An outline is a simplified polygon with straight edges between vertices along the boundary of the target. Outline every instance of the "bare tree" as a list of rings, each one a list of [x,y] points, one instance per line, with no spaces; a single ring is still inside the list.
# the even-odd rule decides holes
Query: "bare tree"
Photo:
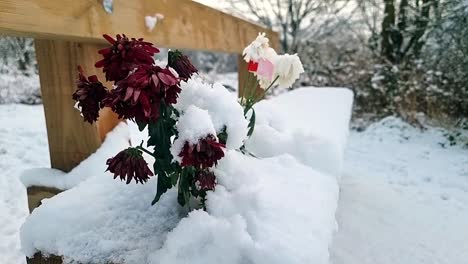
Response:
[[[393,63],[397,64],[401,63],[404,59],[409,57],[418,58],[420,54],[425,42],[423,37],[429,28],[431,21],[435,16],[440,0],[384,0],[384,7],[381,32],[381,55]]]
[[[350,1],[346,0],[230,0],[231,7],[230,10],[238,15],[246,17],[256,21],[268,27],[279,31],[281,35],[281,47],[283,51],[293,53],[298,52],[301,45],[301,41],[313,37],[318,38],[321,36],[329,35],[332,28],[330,24],[335,23],[338,14],[343,11]]]

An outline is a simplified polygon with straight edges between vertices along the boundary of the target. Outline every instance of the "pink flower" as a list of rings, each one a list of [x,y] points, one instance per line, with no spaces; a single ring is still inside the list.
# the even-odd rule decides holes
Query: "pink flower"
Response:
[[[98,119],[99,115],[99,111],[103,106],[103,99],[107,96],[108,92],[107,90],[98,79],[96,75],[89,76],[87,79],[85,76],[83,70],[80,65],[78,68],[78,72],[77,89],[72,97],[77,102],[82,114],[85,121],[92,123]]]
[[[273,63],[270,61],[266,59],[260,59],[258,63],[258,69],[256,72],[257,76],[261,78],[260,79],[272,80],[273,79],[274,67]]]
[[[100,68],[102,67],[108,81],[113,81],[117,82],[126,78],[130,71],[134,70],[135,67],[139,65],[153,65],[153,55],[159,51],[152,43],[144,42],[142,38],[138,39],[133,38],[129,39],[123,34],[122,36],[118,34],[115,39],[106,34],[102,36],[113,46],[99,50],[99,52],[104,58],[96,63],[95,67]]]

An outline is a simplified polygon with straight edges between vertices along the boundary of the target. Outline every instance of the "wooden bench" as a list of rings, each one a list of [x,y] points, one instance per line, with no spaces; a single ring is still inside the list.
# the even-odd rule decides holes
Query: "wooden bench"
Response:
[[[107,133],[115,127],[119,121],[116,115],[104,108],[98,122],[92,125],[83,121],[72,100],[77,74],[77,65],[82,65],[88,75],[95,74],[102,80],[106,80],[101,71],[94,68],[94,63],[99,60],[98,50],[107,45],[101,35],[105,33],[111,35],[123,33],[133,37],[141,37],[161,47],[231,53],[238,54],[239,74],[239,85],[247,77],[247,67],[241,56],[243,49],[261,32],[266,32],[273,48],[277,48],[279,43],[279,35],[270,30],[189,0],[114,0],[112,13],[106,12],[102,0],[0,0],[0,34],[5,35],[34,38],[40,79],[41,90],[46,119],[51,167],[67,172],[97,150]],[[55,195],[60,190],[32,187],[27,190],[31,210],[38,206],[43,198]],[[156,28],[150,33],[146,27],[144,17],[160,12],[165,18],[157,24]],[[61,263],[61,258],[54,256],[46,260],[39,253],[27,263]]]
[[[102,34],[114,35],[120,33],[135,37],[141,37],[162,47],[232,53],[239,54],[239,79],[241,84],[246,72],[246,66],[240,55],[244,47],[254,39],[259,32],[266,32],[274,48],[279,43],[278,34],[270,30],[229,15],[195,2],[186,0],[113,0],[113,13],[106,13],[101,0],[0,0],[0,34],[35,38],[35,43],[43,102],[47,126],[51,166],[64,171],[69,171],[98,148],[106,135],[118,122],[117,117],[112,113],[104,109],[98,122],[92,125],[83,122],[77,110],[73,108],[74,102],[71,97],[75,89],[76,66],[82,64],[88,75],[97,74],[101,80],[105,80],[101,71],[94,68],[94,64],[99,58],[97,51],[105,45]],[[158,24],[153,32],[148,32],[143,17],[160,13],[166,17]]]

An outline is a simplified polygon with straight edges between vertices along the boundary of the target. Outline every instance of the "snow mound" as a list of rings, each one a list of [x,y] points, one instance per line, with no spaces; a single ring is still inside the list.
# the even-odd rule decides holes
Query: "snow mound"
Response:
[[[22,182],[26,187],[33,186],[41,186],[57,188],[57,189],[64,190],[70,189],[91,176],[96,174],[96,172],[103,172],[107,169],[106,162],[107,159],[116,155],[120,151],[129,146],[130,140],[130,136],[127,124],[122,122],[114,130],[107,134],[105,140],[99,149],[71,171],[67,173],[55,169],[45,168],[32,169],[24,171],[20,178]]]
[[[186,263],[189,259],[194,263],[328,263],[328,250],[335,224],[334,214],[337,205],[338,191],[336,180],[296,161],[293,157],[286,155],[265,159],[249,157],[235,151],[228,151],[217,168],[219,184],[215,192],[208,194],[208,212],[194,211],[184,218],[187,212],[176,205],[176,190],[171,190],[153,207],[150,202],[154,196],[155,178],[144,185],[126,185],[112,179],[111,175],[96,172],[94,176],[73,188],[47,200],[29,216],[21,231],[22,248],[26,255],[31,256],[37,251],[64,256],[67,262],[74,261],[84,263],[106,263],[110,261],[123,263]]]
[[[338,186],[336,178],[325,172],[335,166],[334,162],[341,164],[342,149],[347,131],[352,93],[342,89],[336,89],[332,92],[315,89],[302,89],[259,104],[257,110],[259,114],[257,127],[268,126],[282,136],[287,137],[292,147],[287,150],[286,142],[269,152],[265,151],[263,158],[257,158],[229,149],[215,170],[219,182],[215,191],[208,193],[207,212],[195,211],[190,213],[177,205],[175,189],[168,191],[155,206],[149,205],[155,194],[156,176],[144,185],[131,184],[127,185],[112,179],[112,175],[94,167],[102,164],[86,163],[90,170],[78,170],[77,178],[84,179],[80,184],[46,201],[29,216],[21,230],[22,247],[25,254],[31,257],[36,251],[64,256],[66,263],[106,263],[110,262],[131,264],[198,263],[216,264],[221,263],[250,263],[255,264],[288,263],[297,264],[308,263],[329,264],[329,248],[336,225],[335,216],[338,197]],[[192,97],[197,106],[207,111],[212,118],[210,100],[204,101],[203,97]],[[322,167],[317,165],[321,162],[308,159],[317,158],[321,152],[328,153],[330,162]],[[331,106],[325,105],[311,107],[311,102],[319,101],[322,94]],[[261,150],[262,141],[253,139],[249,143],[250,149]],[[306,113],[313,110],[322,113],[329,111],[329,119]],[[301,135],[309,139],[302,142],[293,135]],[[264,134],[264,138],[280,136],[272,134]],[[315,156],[306,151],[315,148]],[[181,113],[191,113],[190,109],[185,108]],[[343,106],[332,107],[337,101]],[[326,152],[329,147],[334,147],[334,151]],[[274,115],[277,108],[282,114]],[[339,167],[332,170],[339,174]]]
[[[225,128],[229,136],[226,143],[227,149],[238,149],[243,143],[246,137],[248,123],[245,119],[243,113],[243,109],[228,90],[220,84],[209,85],[200,78],[193,78],[188,80],[188,82],[181,82],[181,86],[182,92],[180,93],[178,101],[175,107],[180,113],[186,111],[189,106],[193,105],[205,110],[207,110],[211,117],[216,132],[219,133]]]
[[[351,90],[343,88],[324,88],[304,87],[271,99],[260,102],[255,106],[256,116],[256,123],[253,135],[246,143],[247,149],[258,157],[270,157],[287,153],[292,155],[305,164],[323,172],[339,176],[342,170],[343,162],[343,155],[347,137],[353,99],[353,94]]]
[[[210,116],[207,111],[199,108],[191,104],[181,116],[176,126],[179,133],[178,138],[176,139],[171,147],[171,153],[174,160],[180,163],[182,162],[182,158],[178,155],[181,153],[184,146],[185,142],[195,145],[202,139],[209,135],[216,136],[216,130],[215,130]]]

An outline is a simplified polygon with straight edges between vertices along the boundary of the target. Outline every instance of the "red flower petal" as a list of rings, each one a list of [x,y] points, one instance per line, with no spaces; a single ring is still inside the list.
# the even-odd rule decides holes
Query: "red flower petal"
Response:
[[[249,61],[248,66],[248,71],[251,72],[256,72],[258,69],[258,63],[253,61]]]

